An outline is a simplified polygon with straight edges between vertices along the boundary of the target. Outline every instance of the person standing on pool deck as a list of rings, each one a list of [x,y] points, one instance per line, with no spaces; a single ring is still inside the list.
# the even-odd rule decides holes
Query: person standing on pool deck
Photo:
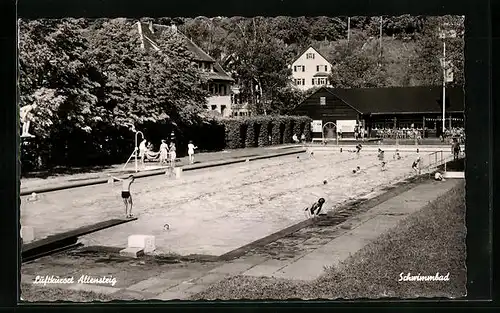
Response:
[[[139,156],[141,160],[142,166],[144,166],[144,160],[146,153],[147,149],[146,145],[147,143],[146,139],[143,139],[139,146]]]
[[[123,200],[123,202],[125,206],[125,212],[126,218],[131,218],[133,217],[132,212],[132,207],[133,203],[132,198],[130,191],[131,184],[134,182],[135,178],[133,175],[129,175],[127,178],[123,179],[113,177],[114,180],[122,181],[122,189],[121,196]]]
[[[160,151],[160,155],[159,159],[160,165],[162,165],[166,162],[168,155],[168,145],[167,145],[165,140],[163,139],[161,140]]]
[[[194,155],[195,151],[193,151],[199,147],[194,146],[193,142],[191,141],[189,141],[188,148],[188,152],[190,165],[194,163]]]
[[[452,149],[454,160],[458,160],[460,153],[460,149],[461,151],[460,145],[457,139],[455,138],[453,138]]]

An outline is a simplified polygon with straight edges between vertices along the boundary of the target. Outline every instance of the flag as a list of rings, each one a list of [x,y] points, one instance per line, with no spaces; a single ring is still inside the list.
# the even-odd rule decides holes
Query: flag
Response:
[[[439,38],[441,39],[452,38],[456,38],[457,34],[458,33],[454,30],[439,29]]]
[[[453,71],[453,63],[452,65],[451,61],[444,61],[444,58],[441,57],[440,60],[441,67],[443,68],[443,73],[445,82],[453,82],[454,78]]]
[[[446,83],[453,82],[454,78],[453,73],[453,69],[454,68],[450,67],[446,69],[445,68],[444,74],[444,78]]]

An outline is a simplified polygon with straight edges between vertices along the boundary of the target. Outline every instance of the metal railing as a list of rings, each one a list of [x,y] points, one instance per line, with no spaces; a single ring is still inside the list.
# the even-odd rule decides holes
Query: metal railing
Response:
[[[446,173],[447,169],[446,167],[448,162],[452,160],[453,160],[453,154],[448,151],[444,151],[440,151],[432,152],[421,160],[425,162],[423,168],[422,166],[422,170],[424,173],[426,172],[430,175],[436,171],[439,167],[444,165],[444,172]]]

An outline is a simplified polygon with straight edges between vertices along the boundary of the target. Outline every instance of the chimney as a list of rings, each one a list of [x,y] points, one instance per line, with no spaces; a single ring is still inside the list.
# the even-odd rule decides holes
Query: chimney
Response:
[[[174,24],[172,24],[171,27],[172,30],[175,34],[177,31],[177,26]]]
[[[150,33],[154,33],[153,25],[152,21],[149,21],[149,30],[152,32]]]

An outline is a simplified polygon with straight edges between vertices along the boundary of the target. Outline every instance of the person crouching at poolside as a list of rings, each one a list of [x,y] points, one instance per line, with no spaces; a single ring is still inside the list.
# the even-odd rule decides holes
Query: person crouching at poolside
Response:
[[[317,202],[313,203],[312,206],[305,209],[310,215],[314,217],[319,215],[322,208],[325,202],[325,200],[324,198],[320,198]]]

